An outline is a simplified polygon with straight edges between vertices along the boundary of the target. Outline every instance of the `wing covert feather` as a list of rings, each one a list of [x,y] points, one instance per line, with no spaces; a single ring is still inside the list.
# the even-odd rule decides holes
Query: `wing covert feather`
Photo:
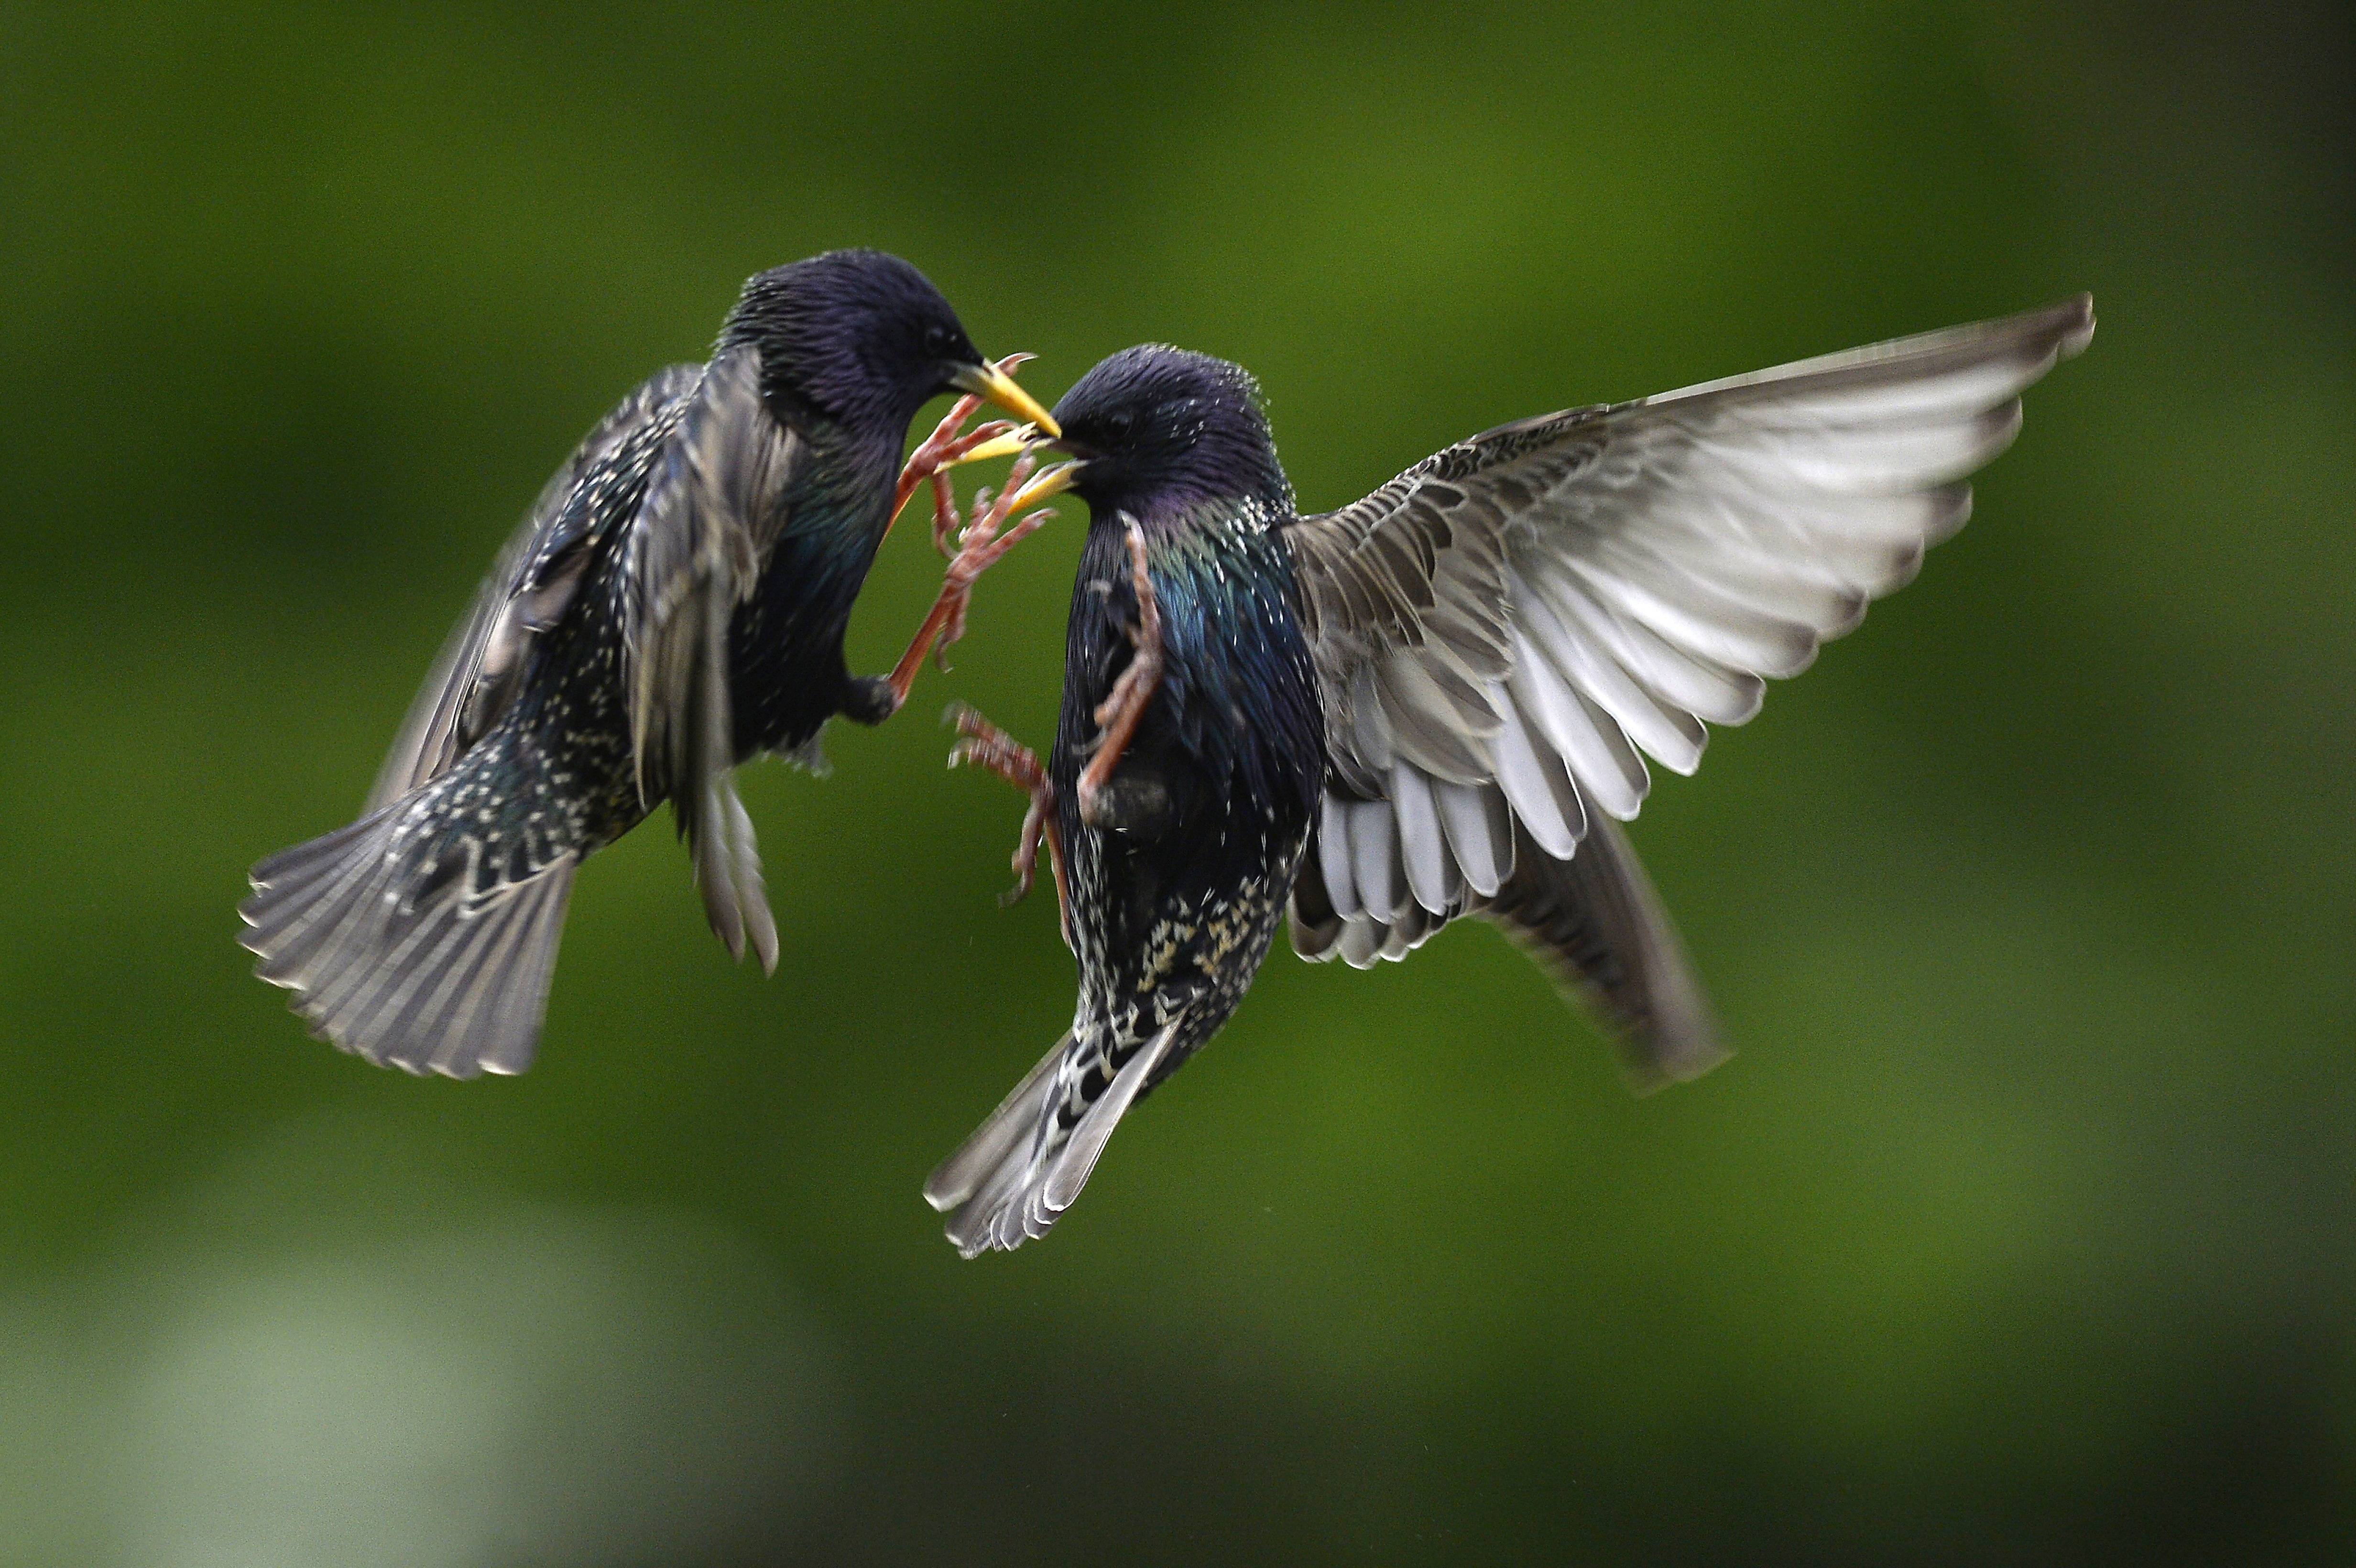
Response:
[[[728,675],[730,626],[737,608],[751,596],[786,521],[784,497],[802,445],[797,437],[770,415],[761,397],[758,351],[742,347],[714,357],[684,408],[658,463],[624,551],[624,667],[635,766],[642,799],[670,798],[681,835],[689,841],[710,922],[734,955],[741,957],[748,939],[767,970],[776,966],[778,941],[763,888],[753,829],[734,789],[734,739]]]
[[[1650,784],[1642,752],[1681,773],[1697,768],[1712,723],[1742,723],[1758,709],[1765,681],[1805,669],[1821,644],[1855,628],[1870,600],[1910,581],[1926,549],[1953,534],[1970,512],[1965,476],[2000,453],[2019,429],[2019,394],[2092,336],[2092,300],[2083,295],[2039,311],[1835,354],[1619,405],[1574,409],[1507,424],[1436,453],[1352,506],[1288,526],[1325,716],[1330,770],[1319,839],[1294,894],[1293,932],[1304,957],[1398,958],[1462,913],[1486,914],[1577,978],[1662,1076],[1688,1076],[1721,1055],[1674,935],[1612,818],[1633,817]],[[1561,955],[1584,931],[1644,982],[1612,982]]]
[[[505,545],[470,608],[449,635],[406,715],[368,796],[361,815],[369,815],[438,777],[482,734],[501,709],[521,667],[519,633],[525,617],[544,628],[569,603],[570,581],[562,594],[532,592],[541,574],[531,570],[551,557],[559,532],[586,527],[570,506],[583,478],[612,455],[630,436],[664,414],[696,386],[704,369],[699,364],[670,366],[637,388],[600,421],[546,483],[532,507]],[[487,676],[484,664],[496,640],[509,644]]]

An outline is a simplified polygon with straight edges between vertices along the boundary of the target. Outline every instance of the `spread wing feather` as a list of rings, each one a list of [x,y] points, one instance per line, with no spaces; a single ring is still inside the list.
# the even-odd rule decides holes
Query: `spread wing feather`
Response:
[[[1622,829],[1607,818],[1597,821],[1574,857],[1556,858],[1523,827],[1517,827],[1514,869],[1499,886],[1484,893],[1466,888],[1437,912],[1412,902],[1393,923],[1345,918],[1328,896],[1330,882],[1307,876],[1298,890],[1290,911],[1294,943],[1304,956],[1322,961],[1338,955],[1357,967],[1404,955],[1453,919],[1470,915],[1494,923],[1540,965],[1568,997],[1589,1009],[1618,1040],[1629,1075],[1640,1090],[1697,1076],[1726,1057],[1716,1022],[1678,934]]]
[[[704,367],[685,363],[668,368],[639,386],[603,418],[550,479],[498,557],[466,615],[452,630],[412,705],[369,795],[362,815],[369,815],[436,778],[490,727],[513,694],[529,635],[552,624],[567,605],[584,560],[590,508],[576,503],[579,484],[632,437],[669,414],[699,384]]]
[[[644,485],[613,551],[622,594],[624,676],[636,769],[642,799],[671,798],[713,929],[738,957],[749,941],[766,968],[775,966],[777,946],[753,831],[733,785],[734,737],[727,675],[727,632],[735,609],[751,592],[784,524],[783,495],[800,444],[762,405],[758,352],[738,348],[702,365],[674,366],[649,379],[606,416],[550,481],[440,655],[383,765],[367,805],[372,814],[437,779],[498,721],[520,683],[532,641],[565,614],[598,551],[610,547],[595,529],[611,509],[613,489]]]
[[[1506,425],[1438,453],[1353,506],[1288,527],[1328,725],[1329,793],[1294,906],[1295,944],[1308,955],[1364,964],[1405,954],[1459,914],[1483,913],[1543,950],[1600,930],[1622,967],[1609,982],[1563,958],[1670,1077],[1721,1053],[1706,1018],[1673,934],[1617,829],[1602,827],[1609,855],[1576,854],[1603,819],[1633,817],[1650,784],[1644,756],[1683,773],[1697,767],[1709,723],[1740,724],[1758,710],[1765,681],[1804,670],[1822,643],[1855,628],[1870,600],[1910,581],[1926,549],[1954,533],[1970,511],[1965,476],[2000,453],[2019,429],[2019,393],[2092,336],[2092,301],[2084,295],[2040,311],[1837,354],[1619,405],[1570,410]],[[1588,875],[1528,865],[1596,859]]]

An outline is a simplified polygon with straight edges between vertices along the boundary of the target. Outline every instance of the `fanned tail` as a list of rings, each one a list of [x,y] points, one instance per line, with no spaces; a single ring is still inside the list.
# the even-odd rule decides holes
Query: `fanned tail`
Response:
[[[460,1078],[521,1072],[530,1064],[539,1036],[577,855],[567,850],[533,866],[486,862],[482,842],[442,827],[436,805],[451,782],[447,777],[345,828],[273,856],[252,869],[252,894],[241,904],[241,944],[258,955],[257,976],[291,992],[290,1004],[319,1037],[380,1065]]]
[[[991,1250],[1008,1250],[1045,1234],[1084,1187],[1115,1126],[1147,1084],[1181,1028],[1183,1019],[1173,1020],[1134,1051],[1099,1092],[1088,1096],[1097,1055],[1075,1061],[1075,1036],[1067,1032],[967,1141],[935,1170],[924,1189],[928,1204],[948,1215],[946,1235],[967,1259]],[[1087,1108],[1067,1129],[1058,1114],[1076,1089]]]

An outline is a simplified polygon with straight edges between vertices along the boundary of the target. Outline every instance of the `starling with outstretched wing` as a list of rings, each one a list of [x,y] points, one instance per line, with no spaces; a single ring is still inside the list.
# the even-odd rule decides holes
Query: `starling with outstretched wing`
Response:
[[[257,865],[241,940],[317,1034],[375,1062],[461,1077],[522,1071],[536,1047],[569,890],[579,862],[670,800],[715,932],[740,958],[747,944],[773,968],[778,949],[750,823],[731,780],[735,764],[761,752],[809,756],[831,715],[878,722],[905,698],[905,680],[851,677],[842,649],[850,611],[892,517],[906,428],[926,400],[958,389],[1051,432],[1053,419],[977,350],[947,301],[906,261],[873,251],[839,251],[760,273],[747,283],[707,364],[671,367],[638,388],[599,424],[550,482],[436,662],[356,823]],[[897,496],[978,443],[937,437],[901,479]]]
[[[1123,351],[1093,368],[1056,407],[1069,463],[1033,480],[1023,500],[1072,487],[1092,508],[1069,624],[1061,721],[1047,765],[969,712],[957,753],[1033,791],[1018,869],[1048,848],[1081,981],[1073,1029],[926,1186],[962,1252],[1011,1247],[1044,1232],[1077,1195],[1119,1118],[1218,1030],[1238,1002],[1288,912],[1297,951],[1358,965],[1400,957],[1458,917],[1494,922],[1600,1014],[1641,1085],[1696,1076],[1726,1051],[1684,949],[1618,823],[1634,816],[1649,785],[1644,755],[1681,773],[1695,769],[1710,723],[1741,724],[1758,709],[1766,677],[1795,675],[1965,519],[1968,475],[2001,452],[2019,430],[2020,392],[2091,337],[2092,303],[2083,296],[2044,310],[1811,360],[1629,403],[1576,409],[1505,426],[1436,453],[1350,507],[1299,517],[1248,376],[1226,362],[1157,346]]]

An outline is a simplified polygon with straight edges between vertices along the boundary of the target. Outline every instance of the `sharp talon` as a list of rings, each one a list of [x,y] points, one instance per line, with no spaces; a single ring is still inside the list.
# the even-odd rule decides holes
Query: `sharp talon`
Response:
[[[928,656],[940,670],[949,670],[946,651],[965,635],[970,590],[977,578],[1054,514],[1044,510],[1009,522],[1023,485],[1036,466],[1036,457],[1027,451],[1016,458],[1005,484],[994,493],[986,487],[976,493],[972,523],[961,526],[948,475],[936,467],[928,475],[935,493],[934,539],[936,546],[950,561],[933,607],[888,679],[896,699],[903,702]],[[912,494],[916,481],[903,475],[902,491]],[[912,459],[910,473],[919,465]]]
[[[1055,788],[1037,755],[998,729],[977,711],[961,703],[950,705],[959,731],[965,737],[951,749],[952,766],[963,761],[990,770],[1031,797],[1012,863],[1019,880],[1016,888],[1001,898],[1002,907],[1025,897],[1034,884],[1037,855],[1044,847],[1047,852],[1055,875],[1060,924],[1068,945],[1067,890],[1060,835],[1054,815]]]

